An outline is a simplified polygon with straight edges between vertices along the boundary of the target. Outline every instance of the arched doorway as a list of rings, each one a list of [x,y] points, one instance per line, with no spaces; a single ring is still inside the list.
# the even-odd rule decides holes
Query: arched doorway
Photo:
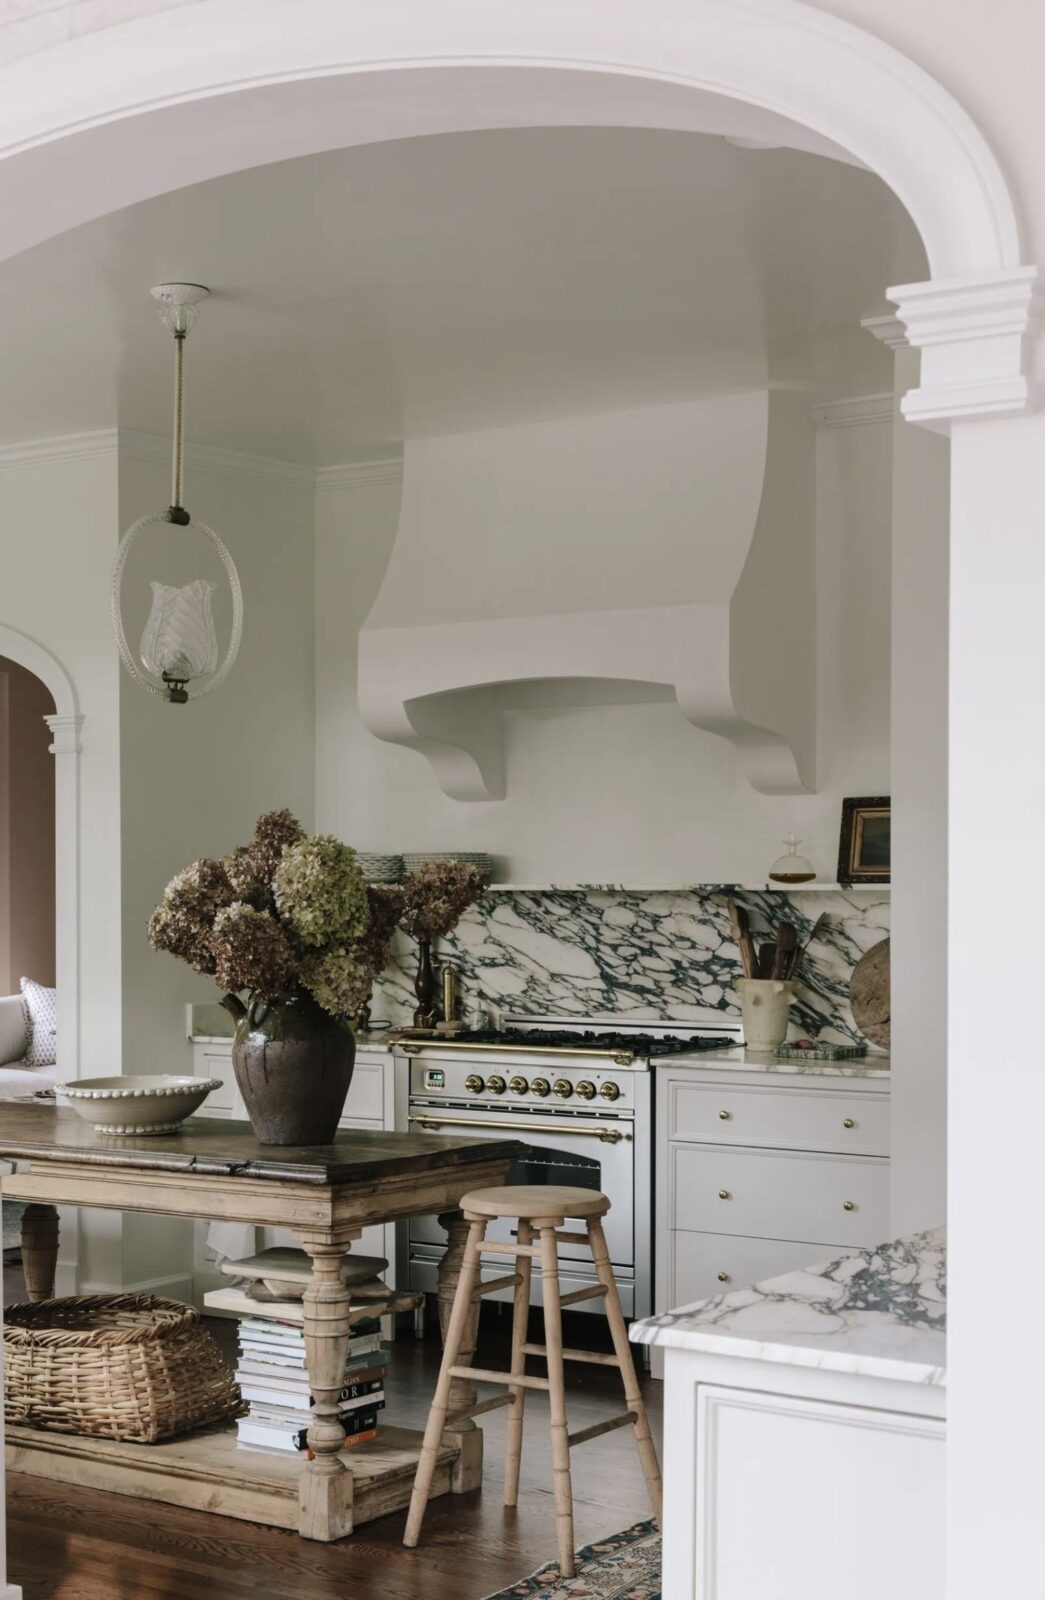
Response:
[[[79,831],[78,796],[79,730],[82,722],[72,684],[61,664],[35,641],[11,627],[0,622],[0,659],[10,662],[42,687],[54,708],[43,716],[51,735],[49,750],[54,760],[53,785],[54,984],[58,992],[58,1026],[63,1077],[76,1077],[79,1069]]]
[[[12,253],[119,206],[223,172],[341,145],[473,128],[570,122],[674,127],[772,139],[860,161],[884,179],[907,206],[927,245],[932,281],[894,291],[900,322],[923,359],[919,385],[906,399],[907,415],[945,428],[956,419],[952,521],[955,647],[965,665],[953,673],[956,740],[951,772],[963,798],[952,810],[954,859],[992,862],[992,878],[1024,872],[1015,844],[1033,838],[1033,815],[1022,796],[1040,794],[1040,771],[1021,754],[1013,770],[1006,758],[1029,742],[1013,682],[1036,680],[1037,662],[1020,658],[1016,642],[1040,629],[1029,549],[1040,543],[1026,508],[1041,497],[1032,462],[1038,435],[1005,429],[975,438],[965,419],[1021,414],[1030,406],[1023,351],[1035,273],[1022,262],[1016,209],[998,163],[976,127],[942,86],[885,43],[795,0],[656,0],[640,10],[620,0],[596,7],[493,7],[481,0],[392,0],[379,8],[328,0],[275,0],[253,7],[213,0],[207,7],[183,7],[21,64],[0,101],[0,196],[6,221],[2,250]],[[996,1534],[987,1583],[1011,1572],[1016,1587],[1028,1539],[1002,1537],[1034,1522],[1033,1487],[1003,1420],[1026,1406],[1014,1376],[1035,1358],[1029,1335],[1014,1334],[990,1395],[973,1394],[973,1368],[995,1348],[991,1306],[973,1304],[972,1256],[990,1259],[995,1278],[1020,1272],[1019,1188],[1010,1177],[1038,1170],[1034,1104],[988,1128],[982,1115],[972,1002],[982,974],[976,927],[988,910],[969,873],[951,909],[958,959],[952,970],[952,1076],[957,1061],[963,1094],[951,1129],[956,1168],[981,1179],[956,1212],[965,1229],[961,1260],[968,1327],[958,1359],[966,1390],[958,1498],[969,1513],[955,1524],[972,1541],[976,1525]],[[993,1064],[992,1096],[1001,1104],[1025,1084],[1011,1052]],[[1008,810],[983,799],[983,772],[1008,773]],[[985,1513],[980,1461],[1013,1462],[996,1474]],[[70,758],[76,745],[75,708],[65,715]],[[1032,980],[1029,958],[1017,961],[1017,976]]]
[[[55,986],[55,774],[49,752],[50,732],[43,719],[57,713],[53,698],[43,681],[12,659],[0,656],[0,995],[15,995],[22,976],[42,986]]]

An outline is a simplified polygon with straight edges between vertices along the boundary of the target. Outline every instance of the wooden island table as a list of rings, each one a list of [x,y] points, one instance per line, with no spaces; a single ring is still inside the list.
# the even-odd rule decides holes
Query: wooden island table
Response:
[[[351,1533],[355,1525],[407,1506],[422,1434],[386,1425],[370,1444],[344,1453],[338,1403],[348,1348],[352,1300],[338,1270],[342,1254],[366,1225],[436,1212],[450,1237],[439,1277],[440,1313],[445,1328],[468,1231],[456,1207],[467,1191],[501,1183],[523,1146],[516,1140],[342,1130],[328,1147],[263,1147],[247,1124],[193,1116],[177,1133],[148,1137],[98,1135],[72,1111],[27,1104],[0,1104],[0,1156],[17,1159],[21,1169],[3,1180],[3,1196],[29,1203],[23,1219],[23,1264],[30,1299],[52,1295],[58,1249],[58,1205],[70,1205],[291,1228],[312,1261],[313,1275],[303,1300],[306,1359],[314,1400],[314,1420],[308,1435],[313,1460],[237,1448],[234,1423],[151,1445],[125,1443],[17,1426],[6,1428],[8,1470],[296,1529],[306,1537],[330,1542]],[[476,1404],[474,1387],[456,1379],[450,1429],[444,1434],[434,1493],[467,1492],[481,1482],[482,1435],[469,1412]]]

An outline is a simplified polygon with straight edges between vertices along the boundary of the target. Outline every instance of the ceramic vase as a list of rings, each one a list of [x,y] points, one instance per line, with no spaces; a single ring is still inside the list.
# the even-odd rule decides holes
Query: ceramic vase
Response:
[[[794,983],[772,979],[739,978],[736,982],[736,989],[741,1002],[744,1041],[747,1048],[758,1051],[771,1051],[784,1042],[787,1036],[790,1007],[794,992]]]
[[[281,1146],[317,1146],[333,1142],[352,1078],[355,1058],[355,1037],[348,1023],[327,1013],[305,991],[297,991],[269,1004],[253,1003],[247,1008],[234,995],[223,1002],[237,1018],[232,1054],[235,1077],[257,1140],[262,1144]]]

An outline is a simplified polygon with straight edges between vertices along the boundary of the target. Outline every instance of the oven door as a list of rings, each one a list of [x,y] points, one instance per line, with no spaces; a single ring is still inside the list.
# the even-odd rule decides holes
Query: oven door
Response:
[[[470,1116],[455,1109],[415,1105],[409,1112],[410,1129],[484,1138],[507,1133],[524,1141],[528,1152],[516,1162],[505,1180],[508,1184],[547,1185],[587,1189],[608,1195],[612,1205],[603,1222],[611,1263],[622,1268],[634,1268],[634,1161],[633,1122],[629,1119],[537,1119],[531,1116]],[[409,1243],[445,1246],[446,1236],[435,1217],[416,1217],[409,1220]],[[489,1223],[486,1239],[515,1239],[518,1228],[511,1219],[496,1219]],[[591,1254],[584,1246],[561,1243],[559,1258],[591,1265]]]

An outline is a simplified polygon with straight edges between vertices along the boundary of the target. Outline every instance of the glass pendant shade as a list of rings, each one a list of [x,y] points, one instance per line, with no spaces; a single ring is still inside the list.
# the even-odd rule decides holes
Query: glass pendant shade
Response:
[[[162,320],[175,341],[175,395],[172,453],[172,497],[167,511],[141,517],[123,535],[112,570],[110,590],[110,613],[121,661],[133,680],[148,692],[169,702],[182,703],[210,692],[224,681],[237,659],[242,634],[243,606],[239,577],[229,551],[214,530],[193,518],[182,503],[182,470],[184,443],[184,346],[200,303],[210,291],[198,284],[168,283],[156,286],[151,293],[160,304]],[[219,665],[219,646],[212,612],[213,584],[201,578],[181,586],[152,581],[152,604],[140,644],[140,665],[129,647],[123,622],[122,587],[124,570],[132,548],[142,536],[162,526],[168,539],[200,536],[211,545],[224,570],[231,602],[231,623],[228,647]]]
[[[787,833],[782,841],[786,847],[786,853],[775,860],[769,869],[768,878],[772,881],[784,884],[795,884],[813,881],[817,876],[815,868],[806,858],[798,854],[798,846],[802,841],[792,833]]]
[[[141,640],[140,655],[146,670],[165,680],[181,683],[210,676],[218,665],[218,640],[212,614],[213,584],[199,578],[180,588],[152,581],[152,608]]]

